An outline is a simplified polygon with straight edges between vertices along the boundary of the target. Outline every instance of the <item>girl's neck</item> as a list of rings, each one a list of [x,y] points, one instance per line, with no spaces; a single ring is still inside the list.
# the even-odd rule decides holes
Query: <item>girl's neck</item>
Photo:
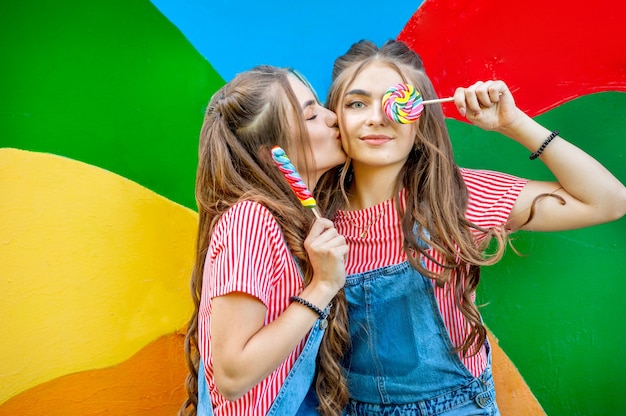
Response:
[[[349,210],[359,210],[368,208],[379,204],[394,197],[398,190],[396,186],[399,172],[397,168],[374,168],[367,166],[360,166],[354,163],[353,167],[354,179],[349,194]]]

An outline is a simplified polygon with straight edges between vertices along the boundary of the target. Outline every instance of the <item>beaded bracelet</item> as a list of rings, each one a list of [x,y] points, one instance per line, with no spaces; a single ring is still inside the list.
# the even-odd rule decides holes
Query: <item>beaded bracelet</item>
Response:
[[[290,299],[291,302],[296,302],[301,304],[307,307],[313,311],[318,315],[320,319],[325,320],[328,316],[328,312],[324,311],[315,305],[308,301],[304,299],[297,296],[291,296]]]
[[[537,158],[544,150],[551,141],[559,134],[559,130],[554,130],[543,143],[536,152],[532,154],[529,156],[530,160],[533,160]]]

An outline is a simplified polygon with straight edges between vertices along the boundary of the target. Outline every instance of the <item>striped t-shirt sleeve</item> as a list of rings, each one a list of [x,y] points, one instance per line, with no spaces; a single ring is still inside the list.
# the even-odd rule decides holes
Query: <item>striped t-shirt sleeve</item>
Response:
[[[259,299],[268,307],[273,287],[276,281],[284,272],[285,265],[278,252],[282,241],[280,228],[271,213],[263,206],[255,202],[245,201],[234,205],[220,220],[214,231],[212,242],[206,257],[211,257],[210,290],[208,294],[211,298],[234,292],[243,292]]]
[[[527,179],[522,178],[499,172],[484,170],[461,169],[464,181],[468,190],[469,195],[468,206],[466,213],[467,219],[480,227],[487,229],[495,227],[500,227],[507,222],[510,213],[523,187],[528,183]],[[476,236],[480,239],[485,235],[480,234]]]

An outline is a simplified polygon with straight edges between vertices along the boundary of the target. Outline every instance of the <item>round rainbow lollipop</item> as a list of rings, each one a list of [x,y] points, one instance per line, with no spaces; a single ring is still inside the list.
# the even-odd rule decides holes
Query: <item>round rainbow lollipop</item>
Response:
[[[382,99],[382,106],[388,118],[396,122],[403,124],[407,124],[412,123],[419,119],[423,110],[423,100],[420,93],[410,84],[404,84],[400,83],[393,86],[387,90]]]
[[[320,215],[315,207],[316,207],[316,201],[294,166],[290,161],[281,147],[276,146],[271,149],[273,159],[276,164],[290,185],[292,189],[304,207],[312,209],[312,210],[316,217],[320,218]]]
[[[453,97],[433,99],[424,101],[421,95],[412,85],[408,84],[399,83],[388,89],[384,95],[382,101],[382,106],[388,118],[398,123],[407,124],[412,123],[418,120],[422,113],[425,105],[430,104],[449,102],[455,101]]]

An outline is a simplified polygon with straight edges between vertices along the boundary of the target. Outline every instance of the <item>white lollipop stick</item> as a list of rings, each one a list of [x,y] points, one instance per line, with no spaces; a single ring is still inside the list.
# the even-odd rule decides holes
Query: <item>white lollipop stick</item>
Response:
[[[450,97],[446,98],[443,98],[427,100],[422,101],[421,104],[430,104],[439,103],[450,102],[454,101],[454,97]]]

